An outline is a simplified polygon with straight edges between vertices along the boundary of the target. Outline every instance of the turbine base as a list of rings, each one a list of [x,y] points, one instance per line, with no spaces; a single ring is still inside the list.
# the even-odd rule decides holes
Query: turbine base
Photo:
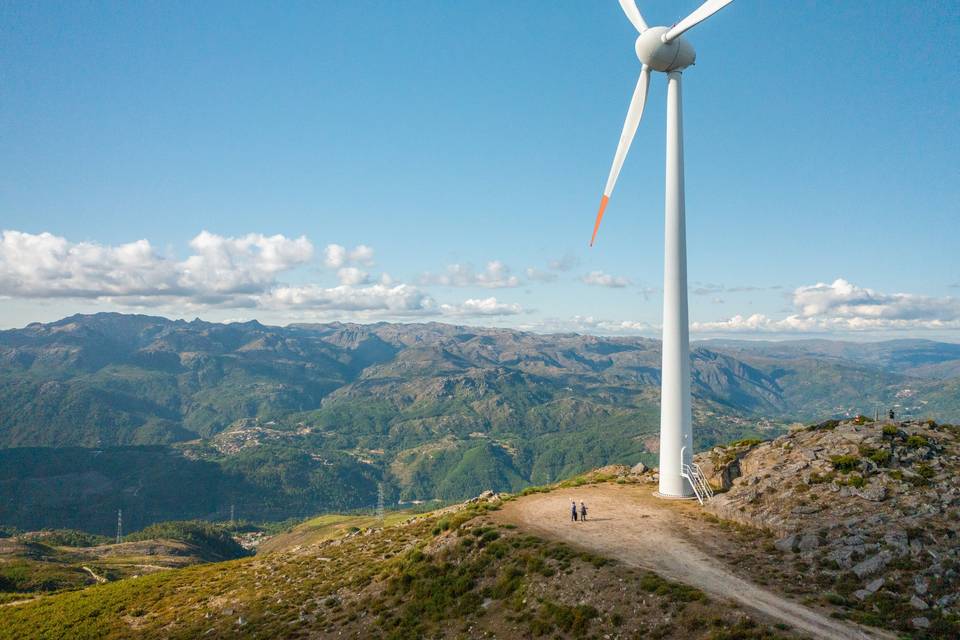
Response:
[[[651,494],[656,498],[668,500],[683,500],[683,501],[696,499],[696,495],[683,496],[685,495],[673,495],[663,494],[658,491],[656,491]]]

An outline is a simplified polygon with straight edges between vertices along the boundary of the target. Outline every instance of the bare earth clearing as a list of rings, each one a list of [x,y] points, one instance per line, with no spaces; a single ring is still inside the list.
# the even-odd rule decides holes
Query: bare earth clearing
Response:
[[[513,524],[543,537],[559,540],[699,588],[714,598],[735,601],[742,606],[815,637],[829,640],[844,639],[893,638],[897,636],[832,618],[737,576],[733,569],[712,555],[731,534],[696,514],[700,507],[694,502],[661,500],[652,496],[653,485],[640,486],[606,484],[559,490],[544,494],[533,494],[508,503],[494,516],[497,520]],[[572,523],[569,519],[570,502],[584,500],[589,510],[587,523]]]

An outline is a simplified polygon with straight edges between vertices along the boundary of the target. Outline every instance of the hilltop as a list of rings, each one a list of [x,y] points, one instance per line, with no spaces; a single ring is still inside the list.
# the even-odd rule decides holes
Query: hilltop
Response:
[[[36,637],[52,637],[67,624],[79,637],[121,637],[134,631],[142,637],[340,637],[373,638],[453,637],[632,637],[720,639],[825,638],[955,638],[960,631],[956,538],[960,507],[960,428],[928,422],[874,422],[861,418],[850,421],[829,421],[798,429],[770,441],[745,441],[703,452],[698,458],[714,479],[718,494],[704,509],[695,503],[653,499],[657,470],[613,465],[564,482],[507,496],[489,492],[469,502],[422,515],[392,514],[384,524],[369,516],[322,516],[265,541],[255,557],[178,569],[43,598],[0,610],[0,639],[36,628]],[[566,512],[572,499],[590,504],[588,522],[572,524]]]
[[[67,627],[75,638],[156,638],[231,637],[251,638],[284,637],[412,638],[429,637],[584,637],[588,635],[627,637],[649,633],[653,637],[721,640],[793,638],[798,636],[737,608],[719,607],[702,591],[570,546],[535,537],[510,524],[499,524],[490,517],[501,505],[498,496],[384,527],[348,529],[332,538],[324,535],[307,543],[296,536],[271,552],[231,562],[199,566],[131,579],[0,608],[0,638],[56,638]]]

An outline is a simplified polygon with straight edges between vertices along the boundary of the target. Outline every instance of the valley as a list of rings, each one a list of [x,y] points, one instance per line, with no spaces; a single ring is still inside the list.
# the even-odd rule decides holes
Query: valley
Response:
[[[423,501],[440,504],[458,501],[487,489],[513,492],[611,463],[655,462],[659,421],[659,342],[640,338],[605,338],[572,334],[549,335],[439,324],[305,325],[272,328],[255,322],[223,324],[118,314],[95,314],[0,333],[0,523],[27,529],[76,528],[110,535],[118,508],[125,509],[131,531],[159,521],[190,519],[226,520],[232,510],[246,520],[271,521],[374,507],[381,482],[388,503]],[[742,438],[776,436],[796,421],[867,414],[894,406],[899,414],[948,420],[958,417],[958,347],[949,343],[902,341],[868,344],[810,341],[779,343],[719,341],[696,344],[692,354],[695,430],[698,450]]]

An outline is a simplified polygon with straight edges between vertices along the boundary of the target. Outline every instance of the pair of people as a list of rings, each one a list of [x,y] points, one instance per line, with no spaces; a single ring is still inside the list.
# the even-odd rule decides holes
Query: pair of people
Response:
[[[578,518],[578,510],[576,501],[574,500],[571,504],[571,521],[576,522]],[[587,518],[587,509],[583,501],[580,502],[579,512],[580,520],[584,522]]]

